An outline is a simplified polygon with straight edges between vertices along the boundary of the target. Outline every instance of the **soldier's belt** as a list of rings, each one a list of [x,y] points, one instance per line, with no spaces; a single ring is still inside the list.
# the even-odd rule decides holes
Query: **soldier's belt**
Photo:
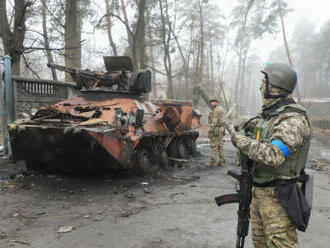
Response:
[[[308,176],[304,175],[303,175],[296,178],[290,179],[277,179],[269,182],[261,183],[262,184],[254,182],[253,181],[253,186],[256,187],[263,187],[261,188],[268,187],[275,187],[279,185],[277,184],[287,184],[299,182],[304,183],[308,180]]]

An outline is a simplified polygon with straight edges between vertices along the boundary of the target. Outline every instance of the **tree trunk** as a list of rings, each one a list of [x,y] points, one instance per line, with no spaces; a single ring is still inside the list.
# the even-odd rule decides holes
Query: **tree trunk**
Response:
[[[49,43],[48,35],[47,30],[47,21],[46,10],[47,6],[46,4],[46,0],[42,0],[42,24],[43,30],[44,46],[48,62],[49,63],[53,63],[53,57],[50,50]],[[57,80],[57,76],[56,71],[54,68],[51,68],[51,69],[53,80]]]
[[[135,55],[135,47],[133,43],[133,38],[132,33],[129,26],[128,16],[127,13],[125,0],[121,0],[121,7],[124,18],[124,20],[126,28],[127,36],[129,47],[130,55],[133,61],[133,63],[134,67],[137,62],[135,61],[134,63]]]
[[[138,18],[136,31],[134,37],[135,35],[137,44],[138,54],[138,64],[140,69],[145,69],[146,67],[146,56],[145,37],[145,19],[144,17],[147,5],[145,0],[142,0],[138,1],[138,10],[139,14]]]
[[[286,53],[288,60],[289,63],[292,68],[293,66],[293,64],[290,53],[287,41],[285,28],[281,5],[280,0],[277,0],[279,12],[279,14],[281,22],[282,31],[283,39],[285,47]],[[298,85],[297,85],[295,90],[297,95],[297,101],[300,102],[301,102],[301,97],[299,92]]]
[[[203,19],[203,15],[202,2],[199,2],[200,18],[200,58],[199,75],[199,82],[202,82],[203,78],[203,74],[204,56],[204,38]]]
[[[173,99],[173,87],[172,70],[172,66],[170,52],[169,48],[171,37],[172,29],[171,24],[169,20],[168,7],[168,2],[169,1],[165,0],[165,10],[163,9],[163,5],[162,0],[159,0],[159,2],[161,17],[162,28],[161,33],[164,50],[164,59],[163,59],[166,72],[167,76],[167,94],[166,94],[168,99]],[[168,29],[166,29],[166,24],[168,25]]]
[[[111,12],[109,0],[105,0],[106,8],[106,15],[107,29],[109,44],[112,50],[114,56],[117,56],[117,49],[116,45],[113,40],[112,35],[112,29],[111,16]]]
[[[26,21],[26,16],[27,8],[33,4],[31,1],[15,0],[14,5],[15,10],[14,17],[14,26],[12,32],[10,25],[8,21],[7,13],[6,0],[0,0],[0,34],[3,41],[4,49],[5,53],[10,55],[12,59],[12,75],[20,75],[20,58],[24,51],[23,43],[24,41],[26,29],[25,23]]]
[[[245,90],[245,70],[246,62],[247,50],[245,50],[243,55],[241,71],[240,82],[240,101],[242,105],[243,106],[247,106],[244,103],[245,98],[248,91]],[[243,111],[245,111],[244,109]]]
[[[151,67],[152,75],[152,97],[156,99],[157,99],[157,93],[156,76],[156,71],[154,70],[155,66],[154,53],[154,48],[152,43],[153,39],[152,34],[152,28],[151,23],[150,10],[151,9],[147,8],[147,15],[148,33],[148,38],[149,54],[149,58]]]
[[[81,68],[81,29],[82,19],[80,11],[80,4],[81,4],[80,0],[67,0],[66,4],[65,15],[65,65],[70,67]],[[65,79],[67,81],[71,81],[71,75],[66,72]]]
[[[243,38],[241,38],[242,40],[240,41],[240,45],[238,57],[239,61],[238,62],[238,68],[236,80],[235,90],[235,94],[234,99],[235,97],[235,101],[237,104],[238,96],[238,91],[239,85],[241,78],[242,62],[243,45]]]
[[[213,52],[213,43],[211,39],[210,44],[210,73],[211,83],[212,87],[216,88],[214,87],[216,86],[214,80],[215,82],[214,77],[214,70],[213,63],[214,65]]]

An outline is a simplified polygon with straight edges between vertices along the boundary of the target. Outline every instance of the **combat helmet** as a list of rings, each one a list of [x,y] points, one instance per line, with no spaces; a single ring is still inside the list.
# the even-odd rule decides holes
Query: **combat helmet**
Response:
[[[265,74],[266,78],[266,90],[265,94],[267,94],[266,98],[275,98],[282,97],[286,95],[291,94],[294,90],[296,86],[297,82],[297,74],[295,70],[291,67],[288,65],[284,63],[268,63],[265,67],[261,72]],[[273,85],[286,91],[287,93],[288,94],[283,94],[275,97],[269,94],[269,84]]]
[[[219,103],[219,100],[218,99],[213,97],[214,98],[210,98],[209,101],[209,103],[214,102],[214,101]]]

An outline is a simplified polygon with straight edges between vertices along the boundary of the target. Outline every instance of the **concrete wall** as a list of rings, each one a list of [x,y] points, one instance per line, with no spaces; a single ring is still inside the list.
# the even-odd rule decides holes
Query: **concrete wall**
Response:
[[[32,108],[38,109],[43,106],[45,107],[49,107],[49,105],[53,104],[68,98],[74,96],[76,93],[74,89],[74,84],[70,83],[49,80],[37,79],[39,80],[17,77],[13,77],[14,88],[15,108],[15,114],[16,118],[20,118],[22,113],[30,114]]]

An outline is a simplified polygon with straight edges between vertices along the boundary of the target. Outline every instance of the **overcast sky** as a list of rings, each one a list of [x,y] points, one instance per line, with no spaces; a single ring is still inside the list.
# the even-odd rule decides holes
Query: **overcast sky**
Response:
[[[329,11],[330,7],[330,0],[288,0],[290,9],[291,7],[295,11],[289,13],[285,18],[286,32],[289,41],[291,39],[293,31],[297,22],[302,18],[307,18],[314,23],[318,30],[326,21],[330,19]],[[274,49],[283,44],[282,32],[280,32],[276,35],[267,35],[261,40],[257,40],[252,43],[253,50],[267,63],[270,54]],[[86,38],[90,44],[94,44],[94,46],[100,47],[100,50],[108,49],[108,44],[106,32],[105,30],[98,30],[95,36],[86,35]],[[209,0],[218,3],[222,11],[228,18],[230,14],[234,7],[238,2],[238,0]],[[114,36],[117,43],[120,37],[126,37],[126,33],[121,25],[114,25]],[[84,62],[84,66],[90,67],[94,65],[95,66],[93,59]],[[92,30],[93,28],[91,24],[85,23],[87,30]],[[97,0],[101,7],[104,1]]]
[[[329,10],[330,8],[330,0],[288,0],[289,7],[295,10],[289,13],[285,18],[285,23],[288,40],[290,40],[292,36],[293,31],[297,22],[302,18],[307,18],[316,25],[317,30],[328,20],[330,20]],[[277,33],[276,37],[268,35],[262,40],[255,41],[252,46],[259,51],[261,56],[265,58],[265,62],[272,50],[283,43],[282,33]],[[236,0],[216,0],[222,8],[226,15],[229,15],[231,11],[238,1]]]

